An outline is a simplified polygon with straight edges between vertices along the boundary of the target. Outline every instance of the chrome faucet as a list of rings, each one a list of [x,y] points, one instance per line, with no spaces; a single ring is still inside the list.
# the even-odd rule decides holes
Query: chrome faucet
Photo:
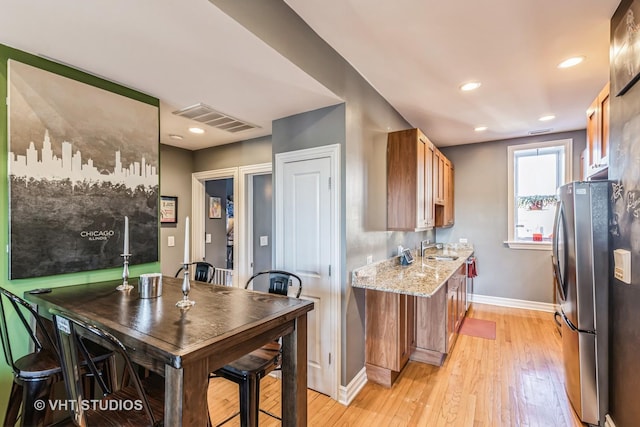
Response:
[[[422,240],[420,243],[420,256],[423,257],[424,257],[424,252],[427,248],[428,249],[435,247],[435,244],[430,242],[429,240]]]

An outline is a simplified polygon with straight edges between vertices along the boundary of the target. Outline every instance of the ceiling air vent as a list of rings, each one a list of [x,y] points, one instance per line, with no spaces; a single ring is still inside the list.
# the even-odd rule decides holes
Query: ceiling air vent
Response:
[[[173,114],[187,118],[228,132],[234,133],[247,130],[259,128],[258,126],[239,120],[215,110],[211,107],[203,103],[199,103],[173,112]]]
[[[528,134],[531,135],[537,135],[551,132],[554,129],[550,128],[546,128],[548,129],[542,129],[529,131]]]

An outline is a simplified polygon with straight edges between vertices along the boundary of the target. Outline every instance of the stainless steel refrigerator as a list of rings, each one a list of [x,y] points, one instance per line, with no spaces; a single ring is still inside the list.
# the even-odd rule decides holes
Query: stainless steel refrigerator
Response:
[[[583,422],[593,425],[604,425],[604,417],[607,411],[608,391],[608,278],[609,253],[608,232],[609,210],[609,182],[605,181],[574,182],[559,187],[554,228],[552,257],[560,309],[556,316],[562,317],[562,345],[565,373],[565,389],[574,409]]]

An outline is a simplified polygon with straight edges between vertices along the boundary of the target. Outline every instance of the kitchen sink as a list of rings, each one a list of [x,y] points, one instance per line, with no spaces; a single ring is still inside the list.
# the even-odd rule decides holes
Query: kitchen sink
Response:
[[[428,258],[426,259],[443,261],[448,261],[457,260],[459,257],[456,255],[431,255],[426,257]]]

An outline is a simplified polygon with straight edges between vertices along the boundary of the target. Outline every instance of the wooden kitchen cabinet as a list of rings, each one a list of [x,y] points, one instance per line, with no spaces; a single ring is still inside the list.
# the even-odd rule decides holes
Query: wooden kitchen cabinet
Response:
[[[423,231],[434,227],[435,217],[433,195],[434,188],[433,183],[434,146],[418,128],[388,133],[387,148],[387,229],[403,231]]]
[[[445,187],[445,168],[446,158],[439,150],[435,149],[434,151],[433,166],[433,184],[434,202],[435,204],[444,205],[445,201],[445,197],[446,192]]]
[[[463,323],[467,310],[467,298],[469,297],[467,293],[467,283],[466,268],[466,264],[462,267],[462,271],[458,271],[458,278],[460,282],[458,294],[458,331]]]
[[[451,352],[459,330],[466,314],[466,263],[462,262],[446,282],[441,282],[429,296],[412,295],[393,292],[399,288],[393,285],[389,288],[383,287],[379,290],[365,288],[365,367],[368,380],[387,387],[391,386],[409,360],[441,366],[447,354]],[[362,275],[364,281],[370,280],[371,270]],[[360,273],[356,273],[353,280],[357,283]],[[406,273],[411,277],[416,271]],[[397,266],[398,270],[406,267]]]
[[[388,133],[387,146],[387,229],[401,231],[422,231],[437,227],[451,227],[454,223],[454,169],[452,164],[428,139],[418,128]]]
[[[414,346],[414,339],[415,335],[414,328],[414,297],[409,295],[367,289],[365,295],[365,331],[366,335],[365,350],[365,363],[368,380],[390,387],[397,377],[409,359],[411,351]]]
[[[447,353],[450,353],[463,320],[466,314],[466,280],[465,265],[463,264],[440,289],[429,298],[415,297],[415,346],[412,351],[410,358],[412,360],[441,366]]]
[[[440,153],[438,177],[442,182],[442,189],[443,197],[442,202],[435,205],[435,227],[450,227],[454,225],[454,168],[452,163]],[[440,187],[440,183],[438,183],[438,187]]]
[[[446,335],[447,339],[446,344],[446,353],[448,353],[453,345],[457,336],[457,321],[458,315],[457,306],[457,302],[459,287],[458,281],[451,278],[447,284],[447,314],[446,312],[447,320]]]
[[[587,110],[587,151],[585,161],[586,165],[585,172],[585,178],[593,177],[606,178],[608,166],[609,146],[609,104],[610,86],[608,82]]]
[[[458,334],[466,313],[467,298],[466,277],[464,271],[458,270],[455,273],[447,283],[448,287],[450,284],[449,292],[451,296],[451,305],[450,310],[447,314],[450,320],[450,330],[447,331],[449,338],[448,346],[447,349],[450,349]]]
[[[454,273],[447,283],[447,353],[450,351],[458,335],[459,330],[466,314],[466,283],[465,266],[463,265]]]
[[[448,328],[447,326],[448,300],[447,285],[445,284],[438,289],[431,297],[415,297],[415,344],[411,354],[410,359],[416,361],[441,366],[448,351],[447,344],[449,340],[446,334]]]

